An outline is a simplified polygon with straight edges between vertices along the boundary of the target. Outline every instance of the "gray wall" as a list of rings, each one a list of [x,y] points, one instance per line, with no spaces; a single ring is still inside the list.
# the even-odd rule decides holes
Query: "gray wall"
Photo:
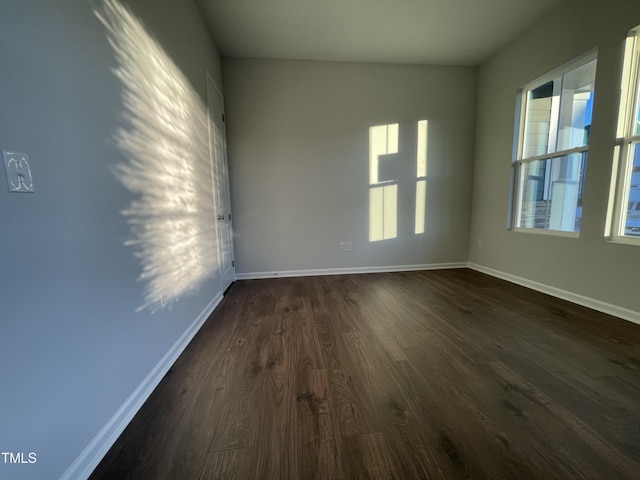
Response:
[[[476,68],[469,68],[233,59],[223,59],[228,144],[235,239],[236,269],[239,274],[272,273],[285,271],[466,262],[468,251],[470,199],[476,94]],[[370,243],[368,236],[369,126],[400,123],[400,141],[397,165],[407,178],[399,187],[398,238]],[[410,176],[415,175],[417,123],[420,119],[429,121],[426,233],[414,235],[415,187]],[[351,240],[354,249],[350,252],[340,252],[339,243]]]
[[[8,193],[3,167],[0,171],[0,272],[0,364],[3,370],[0,391],[0,452],[36,452],[37,464],[8,466],[0,456],[0,478],[23,479],[58,479],[194,320],[212,300],[220,286],[213,279],[202,285],[196,293],[183,296],[168,313],[134,312],[144,302],[144,283],[136,280],[142,271],[133,249],[122,244],[131,234],[121,211],[135,198],[118,182],[111,169],[125,160],[112,141],[113,134],[122,124],[121,84],[111,70],[115,65],[114,54],[107,41],[105,30],[85,0],[3,0],[0,4],[0,106],[0,148],[30,154],[36,193]],[[220,83],[219,57],[192,1],[162,1],[134,3],[133,10],[204,99],[206,67]]]
[[[471,239],[469,256],[471,262],[503,272],[635,311],[640,311],[640,296],[638,292],[640,281],[640,247],[605,242],[604,229],[609,189],[619,94],[623,42],[628,30],[640,22],[640,3],[629,1],[568,1],[483,64],[479,70],[478,103]],[[593,48],[599,48],[592,129],[583,201],[583,220],[579,239],[507,231],[510,165],[512,154],[516,89]],[[477,238],[483,238],[483,248],[478,247]]]

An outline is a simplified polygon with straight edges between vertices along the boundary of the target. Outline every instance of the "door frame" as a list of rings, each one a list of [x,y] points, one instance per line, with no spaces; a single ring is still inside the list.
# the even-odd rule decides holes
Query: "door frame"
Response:
[[[231,214],[230,189],[228,167],[225,120],[224,119],[224,97],[209,72],[205,69],[206,74],[207,120],[209,143],[209,151],[212,181],[212,197],[217,215],[224,215],[225,220],[212,219],[216,224],[218,267],[220,275],[221,289],[223,294],[236,279],[234,250],[233,239],[233,226]],[[221,109],[220,113],[222,117],[221,121],[222,159],[217,159],[215,142],[216,126],[211,111],[212,100],[211,95],[217,95]],[[224,192],[222,192],[227,208],[226,210],[220,208],[217,189],[218,183],[218,176],[221,172],[224,177]],[[228,227],[228,238],[224,239],[224,229],[218,227],[218,221],[224,221]],[[227,270],[223,271],[225,251],[230,255],[230,266]],[[218,161],[223,163],[220,169]],[[225,241],[229,243],[225,248]]]

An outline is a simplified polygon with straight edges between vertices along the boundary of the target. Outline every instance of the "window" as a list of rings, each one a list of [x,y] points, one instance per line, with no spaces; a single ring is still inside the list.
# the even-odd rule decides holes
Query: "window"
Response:
[[[607,233],[611,239],[623,240],[628,243],[640,243],[640,59],[640,26],[630,32],[626,40],[619,115],[618,119],[617,138],[615,152],[612,190],[607,229]]]
[[[517,116],[514,168],[513,215],[511,225],[517,229],[574,233],[579,232],[581,219],[583,182],[589,143],[597,55],[593,52],[533,82],[519,92],[519,109]]]

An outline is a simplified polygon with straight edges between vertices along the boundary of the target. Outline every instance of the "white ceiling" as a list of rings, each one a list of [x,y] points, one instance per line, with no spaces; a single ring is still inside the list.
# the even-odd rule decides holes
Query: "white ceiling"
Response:
[[[448,65],[477,65],[558,4],[566,0],[198,0],[210,27],[216,44],[222,56],[231,57],[273,58]]]

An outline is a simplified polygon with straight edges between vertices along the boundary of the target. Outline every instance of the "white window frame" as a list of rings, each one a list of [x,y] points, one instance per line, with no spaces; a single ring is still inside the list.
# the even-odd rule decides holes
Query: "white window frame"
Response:
[[[640,135],[636,130],[637,114],[640,107],[640,26],[629,31],[625,44],[624,60],[620,93],[620,104],[612,173],[612,178],[605,236],[610,241],[634,245],[640,245],[640,236],[637,237],[625,234],[627,211],[630,199],[630,187],[632,176],[634,150],[636,145],[640,145]]]
[[[513,151],[511,193],[508,225],[508,229],[512,231],[575,238],[579,238],[579,232],[518,226],[520,222],[521,209],[520,209],[524,186],[522,181],[523,167],[529,163],[541,160],[551,160],[570,155],[581,153],[588,154],[589,145],[560,150],[540,155],[524,157],[527,102],[528,92],[575,70],[597,59],[597,49],[594,49],[540,77],[522,87],[518,90],[516,104],[516,116],[514,136],[514,147]],[[584,179],[585,171],[581,175],[581,183]]]

